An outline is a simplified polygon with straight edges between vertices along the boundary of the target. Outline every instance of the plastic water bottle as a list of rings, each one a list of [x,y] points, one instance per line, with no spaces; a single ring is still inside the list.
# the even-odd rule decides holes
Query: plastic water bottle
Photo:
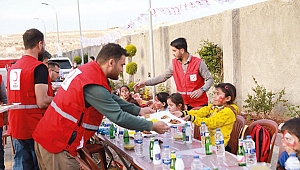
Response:
[[[124,129],[124,128],[119,126],[118,131],[118,136],[119,142],[122,146],[124,142],[123,143]]]
[[[110,135],[110,124],[111,124],[110,120],[106,119],[105,120],[105,125],[104,123],[105,129],[105,134],[108,138]]]
[[[249,166],[252,164],[253,164],[257,163],[256,152],[255,146],[255,142],[253,141],[251,136],[249,134],[247,137],[246,135],[246,140],[244,141],[245,149],[246,161],[246,165]]]
[[[158,165],[161,164],[161,152],[160,147],[158,141],[159,140],[155,140],[154,142],[153,151],[153,163],[154,165]]]
[[[143,155],[143,137],[141,132],[137,130],[136,131],[136,132],[134,136],[135,146],[135,153],[138,157],[142,157]]]
[[[176,158],[175,166],[175,170],[184,170],[185,166],[184,165],[184,161],[183,163],[182,156],[181,155],[177,155]]]
[[[192,132],[191,128],[189,124],[187,124],[186,127],[185,132],[186,130],[186,142],[187,144],[191,144],[192,142]]]
[[[285,165],[285,169],[288,170],[300,170],[300,163],[297,157],[296,158],[296,153],[291,153],[288,159],[286,160]]]
[[[171,154],[170,149],[168,145],[165,145],[161,154],[161,157],[163,165],[163,170],[168,170],[170,169],[170,165],[171,161],[170,154]]]
[[[194,159],[191,165],[191,170],[202,170],[202,164],[200,160],[198,155],[196,155],[195,154]]]
[[[220,132],[220,128],[217,128],[216,131],[215,136],[216,152],[217,156],[220,157],[225,157],[225,152],[224,141],[224,137],[221,131]]]
[[[187,125],[186,123],[183,127],[182,125],[182,139],[185,144],[186,142],[186,125]]]
[[[175,133],[176,135],[177,127],[176,126],[172,126],[170,127],[171,133],[171,138],[174,139]]]
[[[205,122],[201,122],[200,131],[201,142],[203,147],[205,146],[205,134],[208,130],[207,126],[206,126]]]

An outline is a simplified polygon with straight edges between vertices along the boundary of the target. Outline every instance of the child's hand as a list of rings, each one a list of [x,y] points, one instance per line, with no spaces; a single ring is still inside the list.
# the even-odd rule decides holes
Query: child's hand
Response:
[[[183,117],[184,121],[189,121],[190,119],[190,115],[185,116],[184,119]]]
[[[179,117],[180,117],[184,114],[180,111],[174,111],[172,112],[171,112],[174,116]]]
[[[285,149],[289,156],[291,153],[297,153],[293,148],[286,146],[285,145]]]

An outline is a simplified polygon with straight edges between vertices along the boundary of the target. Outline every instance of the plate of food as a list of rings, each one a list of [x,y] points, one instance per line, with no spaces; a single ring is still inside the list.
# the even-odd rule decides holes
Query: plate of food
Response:
[[[13,103],[9,104],[1,104],[0,107],[0,113],[7,111],[16,107],[17,107],[17,105],[21,104],[19,103]]]
[[[165,122],[166,123],[170,126],[182,126],[187,122],[173,115],[168,111],[160,111],[162,112],[158,112],[151,114],[146,114],[144,117],[146,120],[154,122],[161,121]]]
[[[143,131],[142,134],[143,137],[149,137],[155,135],[159,134],[158,133],[154,131]],[[134,137],[135,131],[133,130],[129,130],[129,135],[130,137]]]

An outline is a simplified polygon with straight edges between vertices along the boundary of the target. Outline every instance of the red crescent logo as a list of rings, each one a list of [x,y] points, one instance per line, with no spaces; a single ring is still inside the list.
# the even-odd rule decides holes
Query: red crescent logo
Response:
[[[16,79],[12,81],[16,82],[18,79],[18,75],[16,71],[14,71],[14,72]]]

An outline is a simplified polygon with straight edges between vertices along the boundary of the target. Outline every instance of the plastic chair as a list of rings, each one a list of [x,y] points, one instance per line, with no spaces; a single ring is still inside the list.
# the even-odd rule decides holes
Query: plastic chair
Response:
[[[272,158],[273,150],[274,146],[278,131],[278,125],[275,121],[267,119],[262,119],[253,122],[249,125],[245,132],[245,136],[250,135],[255,125],[258,124],[267,129],[270,134],[271,141],[270,142],[270,152],[268,157],[268,161],[266,162],[270,163]]]
[[[100,159],[101,168],[102,170],[106,170],[108,169],[107,166],[106,157],[105,153],[104,148],[101,144],[89,144],[85,147],[77,151],[79,155],[74,158],[80,163],[81,169],[86,170],[99,170],[99,168],[97,164],[93,158],[93,154],[99,153]]]
[[[233,126],[232,133],[231,131],[230,138],[228,143],[228,147],[229,145],[231,149],[231,153],[236,154],[237,154],[238,143],[238,139],[240,138],[242,131],[245,125],[245,120],[243,116],[239,115],[237,115],[236,118],[236,120]]]

